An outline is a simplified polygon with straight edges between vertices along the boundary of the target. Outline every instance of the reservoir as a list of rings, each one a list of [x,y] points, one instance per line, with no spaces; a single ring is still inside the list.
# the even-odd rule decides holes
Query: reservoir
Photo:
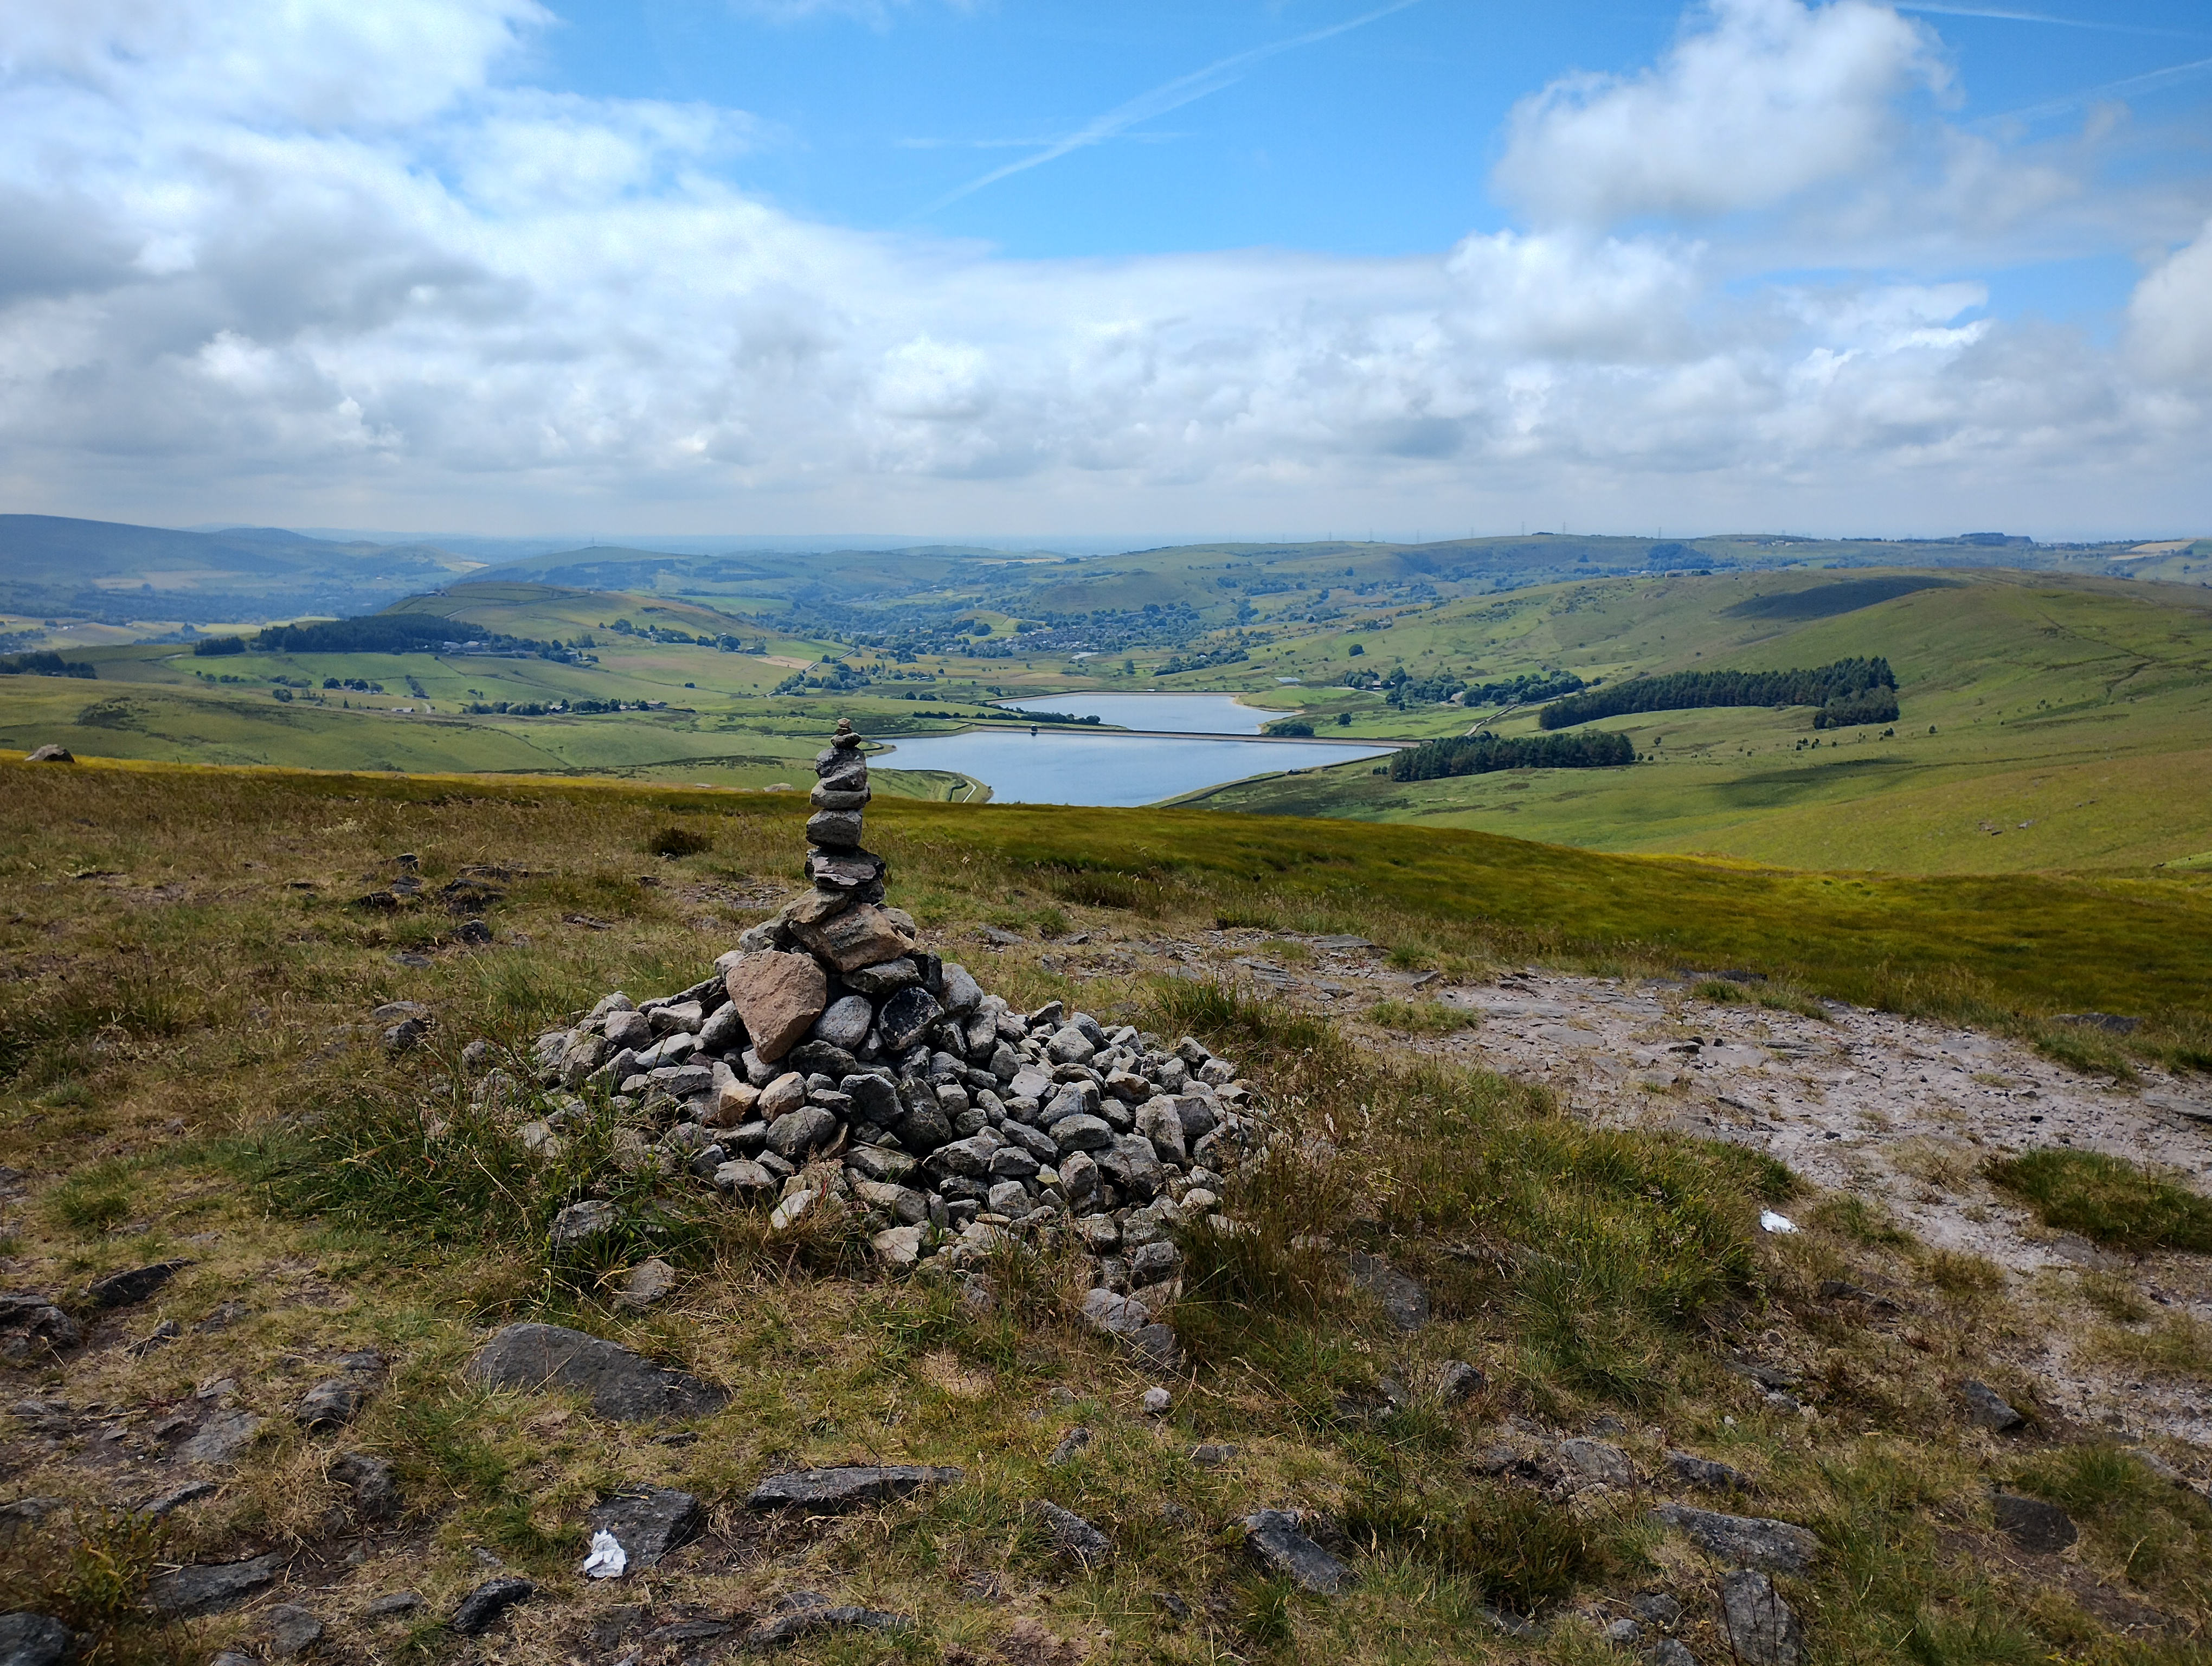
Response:
[[[936,769],[966,774],[989,784],[994,802],[1134,807],[1248,776],[1292,769],[1310,769],[1387,755],[1393,747],[1301,740],[1237,740],[1125,734],[1042,727],[1034,736],[1026,731],[980,730],[948,736],[900,739],[874,761],[891,769]],[[1164,701],[1218,700],[1227,704],[1227,696],[1158,696]],[[1052,702],[1052,710],[1101,702],[1094,696],[1090,702]],[[1149,702],[1154,696],[1117,696]],[[1127,721],[1102,714],[1103,721]]]

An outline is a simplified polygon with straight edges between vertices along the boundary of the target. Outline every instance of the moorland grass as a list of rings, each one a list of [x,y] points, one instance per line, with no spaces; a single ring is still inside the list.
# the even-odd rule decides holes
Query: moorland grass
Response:
[[[1985,1171],[1992,1183],[2028,1202],[2044,1225],[2054,1230],[2076,1232],[2094,1241],[2138,1252],[2162,1250],[2212,1252],[2212,1201],[2127,1160],[2098,1152],[2045,1148],[1990,1162]]]
[[[760,1216],[623,1165],[587,1124],[556,1162],[527,1163],[515,1130],[543,1102],[473,1107],[458,1059],[474,1036],[520,1059],[535,1034],[617,987],[638,997],[684,986],[758,909],[729,900],[786,885],[798,803],[684,792],[89,769],[9,777],[0,854],[21,917],[0,922],[11,1073],[0,1086],[0,1158],[29,1177],[10,1281],[58,1291],[192,1233],[192,1265],[115,1334],[181,1321],[165,1349],[87,1348],[40,1388],[146,1425],[224,1377],[265,1428],[219,1496],[165,1519],[162,1562],[223,1560],[259,1544],[300,1547],[342,1646],[437,1660],[455,1646],[435,1622],[483,1575],[482,1547],[541,1586],[501,1648],[521,1666],[567,1659],[583,1616],[643,1597],[586,1589],[574,1571],[584,1511],[615,1485],[678,1485],[708,1501],[719,1536],[651,1585],[702,1612],[757,1614],[785,1590],[815,1588],[915,1615],[908,1656],[1016,1659],[1015,1618],[1114,1660],[1322,1659],[1425,1666],[1498,1648],[1480,1604],[1535,1618],[1532,1658],[1593,1666],[1607,1649],[1583,1620],[1662,1585],[1691,1602],[1684,1638],[1700,1659],[1727,1654],[1708,1616],[1711,1566],[1640,1520],[1640,1499],[1559,1500],[1481,1472],[1492,1444],[1519,1429],[1607,1433],[1656,1476],[1671,1444],[1723,1456],[1759,1480],[1758,1510],[1814,1525],[1833,1554],[1788,1588],[1825,1659],[1975,1665],[2060,1657],[2185,1666],[2211,1614],[2202,1534],[2180,1499],[2083,1512],[2084,1561],[2172,1623],[2130,1634],[1955,1541],[2023,1456],[1963,1425],[1950,1396],[1963,1375],[2009,1387],[2002,1362],[2035,1316],[1976,1274],[1923,1278],[1929,1252],[1855,1199],[1792,1208],[1805,1231],[1769,1241],[1756,1214],[1798,1183],[1765,1155],[1662,1133],[1589,1128],[1529,1085],[1425,1061],[1366,1030],[1203,980],[1074,979],[1032,941],[982,960],[967,944],[994,914],[1056,896],[1024,862],[1001,866],[957,812],[886,818],[896,903],[912,908],[1013,1002],[1063,999],[1170,1037],[1191,1032],[1239,1063],[1285,1136],[1268,1162],[1231,1184],[1241,1232],[1185,1232],[1187,1296],[1164,1311],[1189,1354],[1164,1420],[1137,1408],[1153,1377],[1081,1326],[1067,1261],[1007,1251],[990,1266],[988,1310],[953,1281],[881,1277],[836,1212],[799,1243],[771,1242]],[[571,1399],[471,1389],[459,1370],[487,1328],[523,1317],[580,1326],[723,1384],[730,1407],[684,1431],[604,1424]],[[1364,882],[1366,867],[1271,845],[1287,862],[1270,878],[1175,878],[1139,931],[1200,938],[1225,905],[1300,919],[1326,912],[1375,940],[1469,955],[1499,939]],[[16,1559],[0,1601],[114,1619],[104,1666],[257,1646],[258,1606],[171,1634],[137,1607],[151,1560],[122,1546],[112,1598],[67,1556]],[[771,1468],[884,1460],[960,1464],[960,1486],[833,1522],[757,1522],[740,1501]],[[1231,1524],[1256,1506],[1298,1509],[1354,1562],[1360,1584],[1329,1603],[1256,1580]],[[434,892],[465,864],[503,866],[492,947],[465,945],[457,916],[350,903],[404,850]],[[392,1361],[383,1388],[341,1438],[297,1427],[301,1364],[366,1346]],[[110,1481],[3,1423],[14,1487],[67,1497],[91,1524]],[[407,1503],[398,1522],[363,1532],[327,1469],[337,1443],[392,1460]],[[603,1189],[639,1230],[601,1256],[557,1262],[542,1235],[562,1203]],[[1351,1249],[1384,1255],[1431,1292],[1432,1322],[1405,1335],[1346,1276]],[[1111,1570],[1067,1569],[1021,1513],[1042,1496],[1096,1521],[1115,1545]],[[1813,1283],[1913,1287],[1915,1345],[1835,1317]],[[1805,1361],[1810,1418],[1777,1413],[1730,1365],[1738,1349]],[[609,1300],[616,1264],[652,1250],[678,1264],[678,1293],[643,1315]],[[402,996],[434,1008],[429,1046],[387,1054],[370,1010]],[[368,1594],[408,1587],[430,1603],[417,1634],[362,1619]],[[1112,903],[1053,901],[1069,923],[1109,940],[1135,923]],[[177,1006],[99,995],[135,968],[171,982]],[[1488,1384],[1457,1407],[1434,1397],[1445,1360],[1473,1361]],[[641,854],[665,826],[710,831],[712,848],[681,857]],[[1096,1437],[1073,1464],[1044,1462],[1073,1422]],[[1188,1461],[1200,1439],[1239,1447],[1219,1468]],[[1085,812],[1064,823],[1079,845],[1105,824]],[[1984,993],[2041,1012],[1991,971]],[[986,1575],[1012,1594],[1002,1603],[969,1595]],[[794,1658],[853,1658],[836,1640]],[[2111,1006],[2069,988],[2063,1011]]]

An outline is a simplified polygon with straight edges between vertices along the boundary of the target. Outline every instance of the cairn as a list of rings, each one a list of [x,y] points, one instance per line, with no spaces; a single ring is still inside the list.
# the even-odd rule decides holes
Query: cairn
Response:
[[[1095,1286],[1085,1311],[1153,1357],[1172,1356],[1172,1341],[1146,1305],[1178,1284],[1177,1224],[1218,1210],[1224,1175],[1261,1140],[1245,1082],[1194,1037],[1170,1042],[1050,1003],[1024,1014],[927,945],[911,916],[885,903],[886,863],[862,844],[869,774],[862,738],[843,720],[816,762],[804,892],[717,960],[713,976],[676,994],[641,1001],[611,993],[573,1025],[538,1038],[540,1082],[562,1103],[524,1135],[538,1148],[556,1148],[564,1122],[611,1104],[634,1162],[688,1172],[736,1202],[772,1206],[771,1230],[793,1231],[831,1199],[864,1216],[877,1256],[890,1268],[966,1267],[1004,1235],[1037,1243],[1073,1242],[1091,1258]],[[556,1241],[611,1226],[611,1205],[586,1202],[565,1212]]]

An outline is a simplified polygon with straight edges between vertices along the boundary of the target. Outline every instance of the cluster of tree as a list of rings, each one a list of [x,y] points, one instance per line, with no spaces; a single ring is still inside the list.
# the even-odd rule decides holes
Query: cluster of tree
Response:
[[[770,691],[775,696],[795,695],[812,690],[831,692],[847,692],[866,688],[871,679],[846,661],[827,661],[793,673]]]
[[[1815,713],[1814,727],[1817,729],[1838,728],[1861,724],[1895,722],[1902,712],[1893,689],[1877,687],[1832,697]]]
[[[1170,676],[1182,672],[1245,661],[1249,659],[1249,652],[1243,646],[1230,646],[1212,650],[1172,656],[1155,669],[1153,674],[1156,678]]]
[[[0,675],[36,675],[75,678],[90,679],[97,678],[95,669],[90,663],[64,660],[59,654],[50,651],[33,651],[0,657]]]
[[[1301,717],[1272,721],[1263,725],[1262,732],[1270,736],[1312,738],[1316,733],[1313,722],[1308,719]]]
[[[592,714],[665,709],[666,702],[580,699],[572,701],[548,702],[495,701],[466,703],[461,708],[465,714],[535,716],[568,714]]]
[[[1698,708],[1804,705],[1869,712],[1849,721],[1891,721],[1898,715],[1895,678],[1885,658],[1846,659],[1822,667],[1770,672],[1714,671],[1679,672],[1656,677],[1641,677],[1556,701],[1540,714],[1540,725],[1547,730],[1561,728],[1596,718],[1636,713]]]
[[[366,653],[401,654],[439,651],[449,643],[467,643],[495,652],[566,660],[571,651],[556,643],[507,636],[466,621],[418,613],[381,613],[319,623],[266,627],[254,638],[254,646],[264,651],[282,653]],[[197,645],[194,654],[235,652]]]
[[[1615,732],[1594,731],[1575,735],[1541,735],[1501,739],[1488,733],[1428,741],[1394,754],[1389,767],[1390,780],[1405,781],[1427,780],[1508,769],[1599,768],[1632,764],[1636,760],[1633,745],[1626,735]]]
[[[1384,693],[1387,705],[1401,709],[1422,705],[1444,703],[1457,698],[1462,705],[1472,707],[1530,703],[1578,691],[1590,685],[1570,672],[1543,671],[1523,674],[1514,678],[1476,684],[1447,672],[1426,678],[1415,677],[1401,666],[1382,677],[1361,671],[1348,671],[1341,681],[1347,686]]]
[[[1102,722],[1101,716],[1095,714],[1081,716],[1059,713],[1017,710],[1008,714],[1018,720],[1036,725],[1055,725],[1099,726]]]
[[[192,651],[194,657],[218,657],[240,654],[246,651],[245,637],[234,635],[211,636],[195,643]]]

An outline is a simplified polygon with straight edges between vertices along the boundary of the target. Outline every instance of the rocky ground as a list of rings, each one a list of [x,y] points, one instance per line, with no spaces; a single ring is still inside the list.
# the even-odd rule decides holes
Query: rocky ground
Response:
[[[1868,1199],[1926,1244],[1992,1262],[2024,1298],[2083,1272],[2128,1280],[2162,1314],[2212,1322],[2212,1268],[2195,1255],[2125,1256],[2041,1225],[2029,1210],[1993,1187],[1980,1170],[1988,1158],[2051,1145],[2094,1150],[2195,1177],[2199,1189],[2212,1186],[2212,1081],[2142,1067],[2137,1084],[2081,1074],[2005,1038],[1832,1001],[1759,1005],[1753,982],[1739,1002],[1698,999],[1692,980],[1584,976],[1531,966],[1460,984],[1433,970],[1397,970],[1364,939],[1222,930],[1184,939],[1068,939],[1046,955],[1077,977],[1156,970],[1233,977],[1310,1009],[1357,1015],[1377,1000],[1426,1001],[1468,1016],[1462,1033],[1395,1039],[1401,1045],[1543,1085],[1569,1114],[1595,1125],[1664,1129],[1766,1151],[1814,1186]],[[2166,1435],[2212,1451],[2212,1398],[2201,1383],[2164,1382],[2100,1366],[2061,1326],[2013,1353],[2069,1414],[2132,1436]]]

